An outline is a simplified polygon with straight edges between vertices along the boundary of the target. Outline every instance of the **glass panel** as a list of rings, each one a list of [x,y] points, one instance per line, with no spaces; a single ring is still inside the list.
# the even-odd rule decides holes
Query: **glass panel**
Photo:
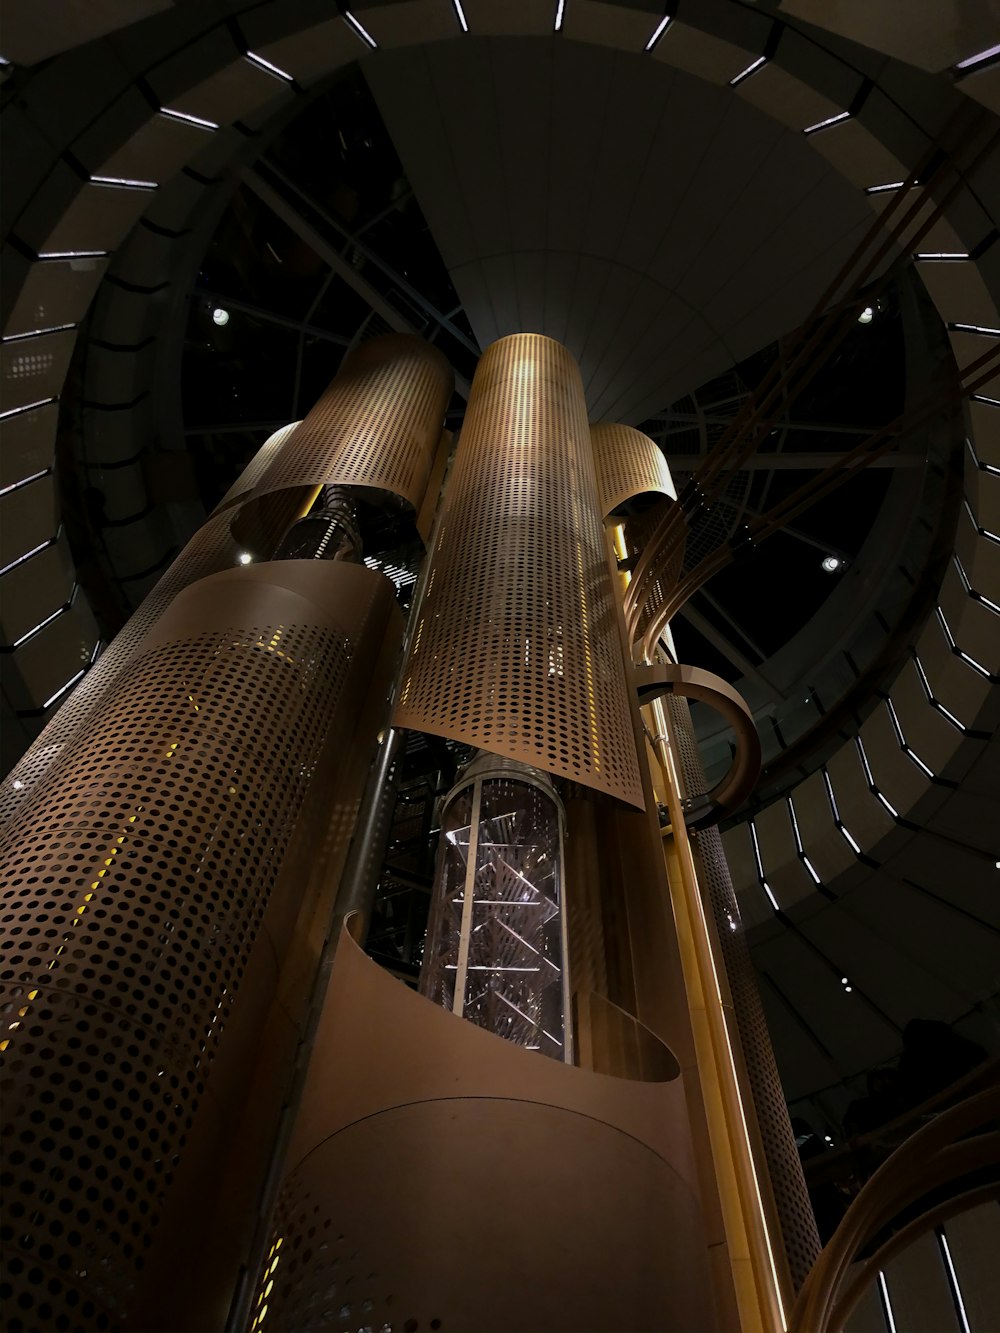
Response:
[[[472,785],[449,803],[444,814],[435,877],[435,885],[419,985],[420,992],[448,1009],[453,1009],[457,961],[459,957],[465,881],[469,852]]]

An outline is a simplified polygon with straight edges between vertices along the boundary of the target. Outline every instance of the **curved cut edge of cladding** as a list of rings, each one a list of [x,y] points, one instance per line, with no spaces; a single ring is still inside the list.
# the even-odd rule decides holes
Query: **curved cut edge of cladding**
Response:
[[[350,485],[391,492],[419,511],[440,438],[442,425],[454,386],[454,374],[442,353],[414,335],[394,334],[367,341],[347,356],[333,380],[305,418],[276,444],[262,470],[252,465],[225,499],[226,505],[286,488],[307,485]]]
[[[479,363],[431,554],[427,586],[402,678],[394,725],[459,740],[575,781],[642,809],[644,801],[623,653],[604,538],[584,394],[578,368],[565,347],[540,335],[519,333],[492,344]]]
[[[590,427],[596,471],[598,490],[602,516],[606,518],[627,500],[642,494],[660,494],[676,501],[677,493],[666,458],[653,440],[633,427],[620,423],[601,422]]]
[[[707,1230],[702,1217],[694,1146],[688,1128],[683,1080],[646,1082],[602,1074],[540,1057],[477,1027],[402,986],[364,955],[345,928],[340,939],[303,1094],[288,1147],[266,1255],[255,1285],[255,1309],[268,1305],[266,1329],[310,1327],[310,1311],[344,1302],[373,1328],[402,1321],[497,1332],[507,1329],[672,1330],[715,1328]],[[433,1239],[420,1241],[428,1216],[435,1218]],[[372,1034],[378,1034],[382,1058],[371,1061]],[[538,1238],[559,1236],[558,1253]]]

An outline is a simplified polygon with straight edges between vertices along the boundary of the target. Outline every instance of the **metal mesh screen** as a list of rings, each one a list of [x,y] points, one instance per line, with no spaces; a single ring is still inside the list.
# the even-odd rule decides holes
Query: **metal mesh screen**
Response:
[[[666,459],[654,441],[634,428],[620,423],[600,423],[590,427],[594,454],[601,513],[605,518],[625,501],[640,494],[657,493],[676,499],[676,493]]]
[[[394,724],[454,738],[589,786],[641,807],[643,798],[600,516],[584,395],[577,366],[562,346],[540,335],[515,335],[495,343],[484,355],[477,370],[459,448],[442,505],[426,593],[402,680]]]
[[[755,1111],[792,1281],[798,1290],[819,1255],[820,1241],[797,1151],[746,940],[740,925],[740,910],[717,827],[696,832],[691,837],[705,899],[713,919],[732,998],[738,1036],[749,1083],[748,1093]],[[667,702],[686,782],[692,790],[702,791],[706,785],[686,700],[670,696]]]
[[[136,1288],[275,882],[349,669],[349,640],[331,628],[263,625],[210,631],[160,644],[128,666],[112,699],[101,705],[32,806],[11,823],[4,845],[5,872],[0,929],[2,945],[4,1120],[8,1136],[5,1229],[10,1330],[111,1328],[128,1322]]]

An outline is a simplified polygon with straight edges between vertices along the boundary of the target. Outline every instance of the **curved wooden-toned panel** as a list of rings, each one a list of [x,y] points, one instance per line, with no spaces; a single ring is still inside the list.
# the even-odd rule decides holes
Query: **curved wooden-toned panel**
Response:
[[[606,518],[627,500],[642,494],[660,494],[676,500],[677,494],[666,459],[654,441],[633,427],[620,423],[603,422],[590,426],[602,515]]]
[[[599,506],[583,389],[575,361],[559,343],[539,335],[523,334],[502,339],[487,350],[476,372],[456,460],[444,497],[426,593],[403,676],[394,724],[457,739],[592,787],[641,807],[643,796]]]
[[[401,986],[362,954],[344,927],[286,1162],[286,1173],[247,1328],[273,1330],[403,1327],[492,1330],[711,1330],[718,1327],[708,1263],[709,1237],[701,1209],[682,1078],[669,1082],[640,1082],[598,1074],[540,1057],[478,1028]]]
[[[227,498],[227,503],[291,487],[342,484],[390,491],[419,510],[440,437],[443,420],[454,385],[453,373],[443,355],[423,340],[408,334],[390,334],[363,344],[347,357],[328,388],[302,422],[285,440],[249,489],[245,476]]]

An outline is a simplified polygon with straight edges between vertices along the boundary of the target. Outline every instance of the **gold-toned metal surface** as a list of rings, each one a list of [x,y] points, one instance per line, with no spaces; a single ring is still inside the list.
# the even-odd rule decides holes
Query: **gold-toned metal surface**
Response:
[[[501,340],[488,349],[479,364],[432,551],[427,589],[401,682],[395,725],[450,737],[541,768],[641,807],[643,798],[623,660],[604,541],[583,388],[574,360],[560,344],[539,335],[519,334]]]
[[[281,1191],[247,1326],[254,1333],[366,1327],[504,1330],[702,1330],[717,1333],[709,1238],[703,1220],[683,1078],[649,1081],[607,1077],[536,1056],[461,1020],[409,990],[363,955],[344,928],[340,939],[301,1102],[286,1156]]]
[[[263,470],[247,484],[247,473],[227,497],[226,504],[288,487],[343,484],[392,492],[419,510],[440,437],[443,419],[454,387],[453,372],[442,354],[423,340],[407,334],[391,334],[362,344],[346,358],[333,381],[299,426],[287,436]]]
[[[257,1057],[253,1022],[246,1032],[246,1009],[266,1015],[299,910],[305,876],[285,874],[289,859],[318,849],[345,775],[364,774],[376,726],[359,752],[351,749],[384,636],[403,627],[390,582],[374,571],[340,562],[292,561],[230,570],[201,580],[176,598],[82,728],[71,737],[58,768],[11,824],[1,847],[5,889],[0,934],[3,950],[5,1113],[24,1145],[47,1133],[53,1145],[9,1158],[11,1200],[31,1197],[30,1216],[18,1202],[10,1265],[26,1320],[38,1327],[209,1327],[215,1318],[189,1301],[195,1263],[186,1251],[225,1157],[219,1109],[244,1087]],[[42,1310],[28,1273],[42,1237],[52,1252]],[[150,1272],[168,1259],[186,1276],[167,1291],[150,1281]],[[69,1194],[52,1184],[55,1160],[78,1178]],[[300,817],[307,804],[317,821],[304,827]],[[262,1177],[267,1159],[243,1167]],[[186,1178],[186,1207],[174,1206]],[[192,1187],[190,1155],[200,1158]]]
[[[662,695],[674,694],[705,703],[719,713],[735,732],[736,748],[730,767],[721,780],[694,805],[686,808],[686,821],[690,827],[703,828],[718,822],[724,814],[737,808],[751,794],[761,772],[761,745],[751,711],[742,696],[727,681],[704,669],[678,664],[655,663],[635,666],[634,677],[640,703],[646,705]]]
[[[660,494],[676,500],[677,494],[666,459],[654,441],[633,427],[620,423],[601,422],[590,426],[602,516],[607,517],[627,500],[642,494]]]

